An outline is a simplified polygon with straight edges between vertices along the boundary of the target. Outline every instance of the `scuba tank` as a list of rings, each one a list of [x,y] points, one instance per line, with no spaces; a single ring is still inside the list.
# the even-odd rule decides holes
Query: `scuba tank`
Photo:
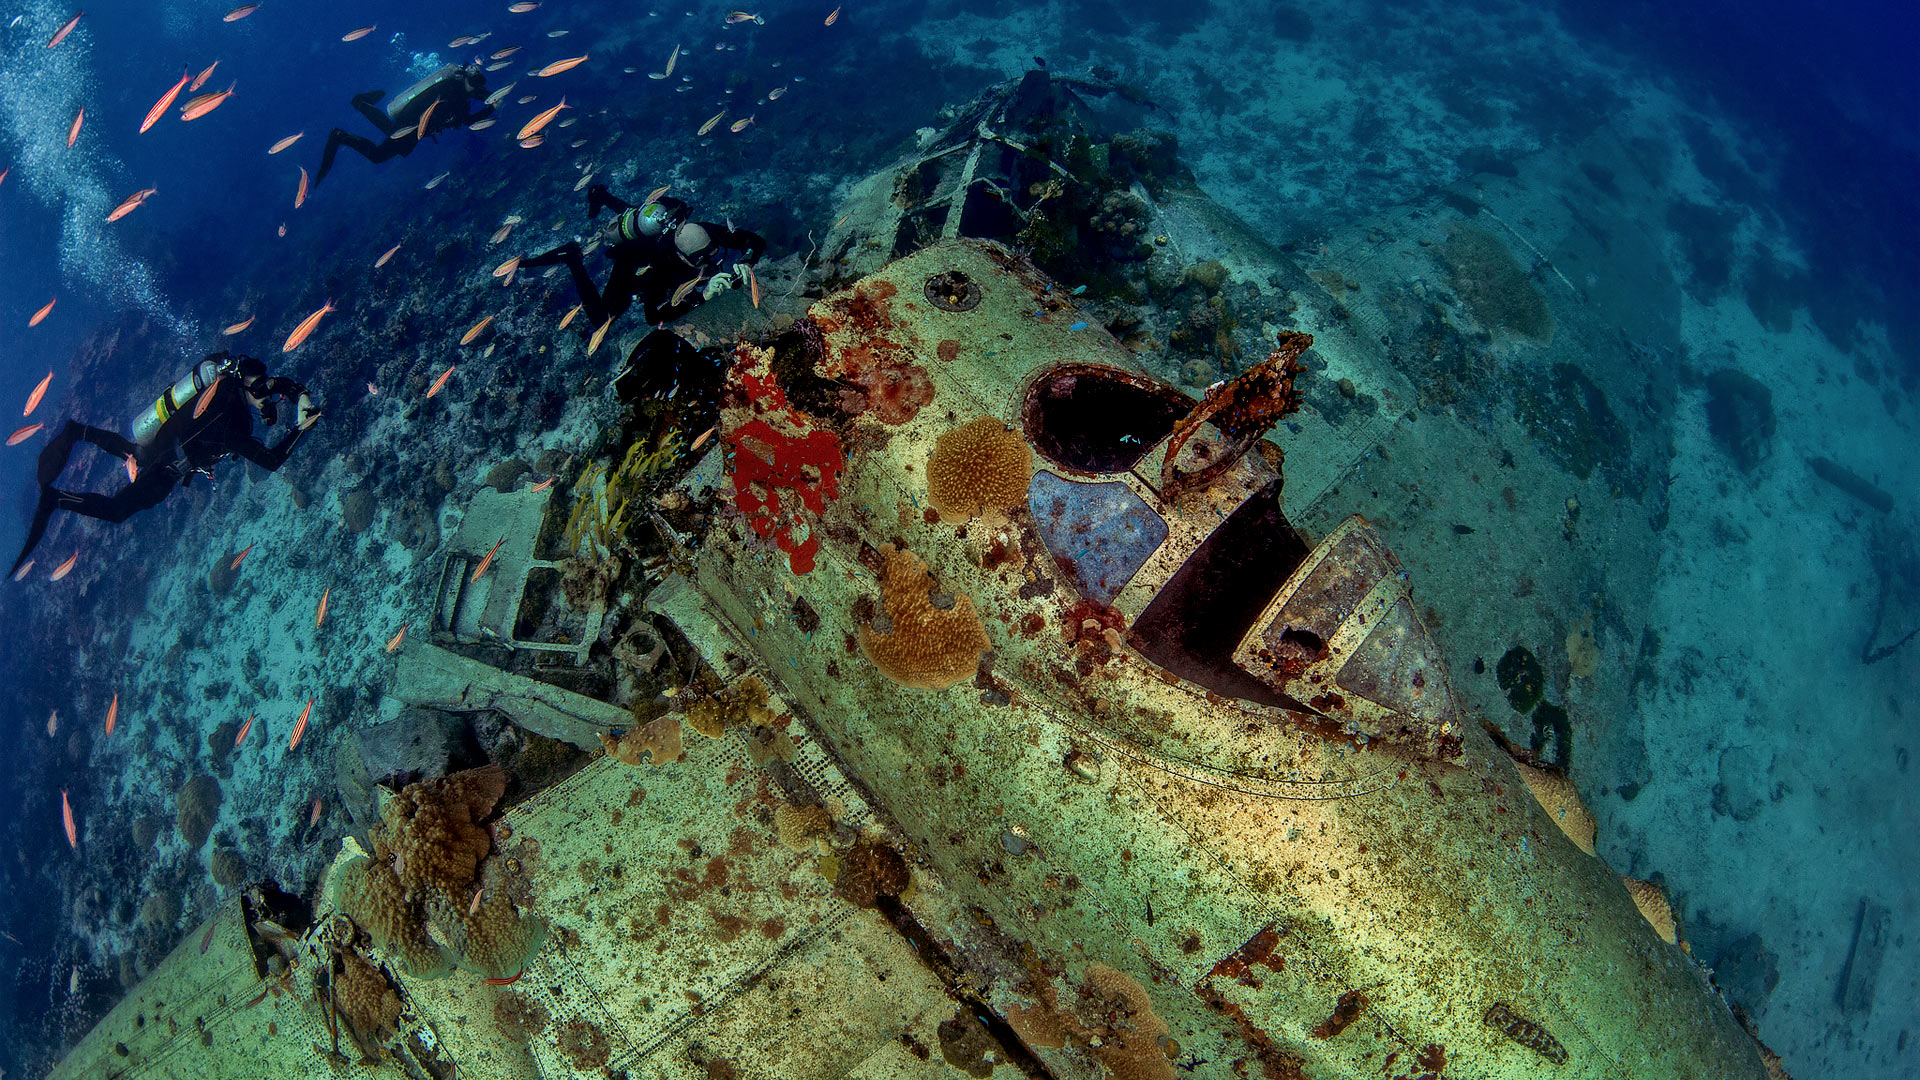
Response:
[[[201,391],[213,384],[226,369],[226,365],[209,357],[197,363],[189,372],[182,376],[155,401],[152,407],[139,415],[134,422],[132,436],[135,443],[143,447],[150,445],[158,435],[163,424],[178,410],[189,405]]]
[[[451,79],[458,80],[463,67],[458,64],[449,64],[420,80],[395,96],[386,106],[387,115],[397,123],[408,125],[417,124],[420,112],[415,105],[438,96],[434,92]]]

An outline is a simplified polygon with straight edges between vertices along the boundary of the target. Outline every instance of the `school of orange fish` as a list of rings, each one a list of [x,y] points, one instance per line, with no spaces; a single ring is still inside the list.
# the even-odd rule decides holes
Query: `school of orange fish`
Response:
[[[143,135],[155,127],[184,94],[191,95],[178,109],[181,122],[204,119],[236,95],[237,80],[223,90],[200,92],[220,63],[216,60],[197,73],[187,67],[145,113],[136,130]],[[575,108],[565,99],[534,114],[517,129],[511,139],[526,150],[543,146],[546,131],[564,111]],[[293,353],[315,333],[325,316],[338,310],[330,298],[293,326],[281,348],[282,353]],[[145,187],[127,196],[106,215],[106,224],[124,220],[158,194],[158,187]],[[527,73],[528,78],[554,78],[591,61],[590,52],[553,61]],[[81,836],[67,789],[61,789],[62,826],[71,847],[77,850]],[[307,699],[286,745],[289,754],[299,746],[308,727],[315,699]],[[45,43],[48,50],[59,46],[77,29],[86,13],[80,12],[63,21]],[[31,417],[48,392],[54,374],[51,370],[28,395],[22,416]],[[47,427],[36,421],[14,430],[5,441],[9,447],[25,443]],[[684,52],[676,43],[667,55],[662,71],[649,73],[650,80],[671,78]],[[86,108],[80,107],[67,128],[66,147],[76,146],[87,119]],[[82,554],[77,549],[53,568],[47,580],[60,581],[72,572]],[[310,194],[309,172],[301,166],[292,206],[302,209]],[[724,17],[725,25],[766,24],[762,14],[735,10]],[[425,391],[422,401],[441,393],[459,365],[450,363]],[[235,23],[257,13],[263,4],[238,5],[220,17],[223,23]],[[477,583],[493,565],[505,537],[478,562],[469,580]],[[510,285],[521,259],[514,256],[493,269],[492,276]],[[459,346],[467,346],[484,333],[495,317],[488,314],[459,338]],[[114,734],[120,709],[117,691],[105,714],[103,737]],[[505,67],[521,45],[494,50],[488,72]],[[303,130],[278,139],[266,150],[269,156],[288,150],[305,135]],[[331,588],[324,588],[315,611],[315,632],[323,627],[329,608]],[[57,296],[35,311],[28,320],[28,328],[37,327],[54,312]],[[586,353],[592,355],[612,327],[610,319],[592,331]],[[241,334],[254,325],[255,314],[223,327],[223,337]],[[339,40],[348,44],[365,38],[378,28],[369,24],[345,32]],[[385,644],[384,651],[390,654],[400,648],[411,623],[403,623]],[[707,135],[728,116],[725,108],[696,128],[695,137]],[[449,45],[456,49],[479,45],[491,32],[457,37]],[[437,100],[421,116],[411,135],[425,138]],[[542,6],[534,0],[520,0],[507,6],[509,14],[526,14]],[[756,113],[732,121],[727,130],[738,135],[756,123]],[[510,82],[487,97],[486,105],[499,106],[516,84]],[[234,740],[236,749],[245,741],[258,714],[249,714]],[[255,545],[249,544],[230,559],[229,572],[237,572]],[[402,248],[398,242],[377,257],[373,268],[383,268]],[[196,401],[194,416],[207,409],[219,380]],[[759,285],[750,270],[745,276],[753,305],[759,307]],[[511,218],[493,235],[492,244],[504,241],[518,218]],[[772,103],[788,93],[785,85],[770,90],[762,103]],[[578,304],[564,315],[557,328],[563,331],[581,310]],[[700,282],[698,278],[681,286],[673,301],[678,302]],[[130,455],[125,462],[130,483],[138,474],[138,463]],[[842,11],[836,6],[824,17],[823,26],[834,26]],[[30,559],[13,577],[17,581],[26,577],[35,565]],[[477,132],[493,125],[491,118],[468,125]],[[648,203],[670,190],[664,185],[647,196]],[[442,172],[425,186],[431,190],[449,175]],[[49,735],[57,728],[58,711],[48,718]],[[323,806],[315,799],[311,821],[317,821]],[[522,95],[516,104],[532,104],[538,95]],[[579,191],[593,176],[588,171],[574,188]],[[10,166],[0,169],[0,184],[11,174]],[[533,490],[543,490],[555,481],[550,476]],[[549,39],[565,35],[562,30],[549,32]],[[370,397],[380,392],[368,383]],[[694,445],[707,441],[708,431]]]

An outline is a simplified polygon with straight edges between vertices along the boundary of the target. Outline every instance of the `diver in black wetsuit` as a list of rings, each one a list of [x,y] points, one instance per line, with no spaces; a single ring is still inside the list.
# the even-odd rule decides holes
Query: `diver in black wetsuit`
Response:
[[[69,420],[41,451],[38,463],[39,501],[14,573],[26,562],[43,536],[54,509],[116,523],[157,504],[195,473],[211,474],[213,465],[237,454],[271,472],[282,465],[297,440],[320,416],[302,383],[269,375],[259,359],[220,352],[209,355],[165,392],[136,423],[133,441],[111,431]],[[120,459],[129,460],[130,482],[113,495],[69,492],[51,486],[65,469],[76,443],[83,439]],[[296,402],[295,426],[271,448],[253,436],[253,410],[270,426],[277,420],[277,399]]]
[[[749,267],[760,260],[766,241],[756,233],[707,222],[692,222],[690,206],[681,200],[663,196],[637,208],[596,183],[587,190],[589,221],[609,207],[617,213],[601,234],[613,266],[604,287],[596,287],[585,266],[581,245],[572,241],[550,251],[521,260],[522,269],[565,263],[574,279],[589,330],[625,313],[636,298],[641,299],[646,320],[658,326],[675,320],[727,288],[745,287]]]
[[[448,65],[402,92],[383,110],[375,105],[384,95],[384,91],[371,91],[355,96],[350,103],[384,135],[379,142],[335,128],[329,134],[314,181],[316,185],[328,175],[341,146],[351,148],[375,164],[412,153],[424,139],[451,128],[468,126],[494,114],[493,106],[484,104],[487,93],[485,74],[479,66]],[[419,130],[419,122],[431,107],[433,111],[423,135]],[[473,108],[475,102],[483,103],[479,109]]]

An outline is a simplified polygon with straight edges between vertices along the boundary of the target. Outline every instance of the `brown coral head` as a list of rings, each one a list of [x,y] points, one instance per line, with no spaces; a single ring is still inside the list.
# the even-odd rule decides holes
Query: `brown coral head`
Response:
[[[945,519],[964,522],[989,510],[1012,510],[1025,501],[1032,476],[1032,451],[1024,436],[991,417],[981,417],[939,437],[927,464],[928,502]]]
[[[886,623],[884,630],[864,625],[860,629],[861,645],[867,657],[888,677],[911,688],[938,690],[975,674],[981,654],[992,646],[968,596],[955,596],[950,607],[935,606],[932,596],[933,583],[925,564],[912,553],[885,544],[882,549],[881,594]]]

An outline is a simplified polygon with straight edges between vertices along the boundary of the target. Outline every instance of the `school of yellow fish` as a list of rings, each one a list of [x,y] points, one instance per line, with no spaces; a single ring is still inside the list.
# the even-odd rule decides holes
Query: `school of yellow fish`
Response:
[[[206,118],[236,96],[237,79],[223,90],[201,92],[220,62],[216,59],[196,73],[188,66],[159,96],[137,124],[139,135],[152,131],[186,94],[177,116],[184,123]],[[564,98],[532,115],[515,130],[512,141],[525,150],[539,148],[563,111],[576,108]],[[324,318],[338,309],[330,298],[295,323],[281,346],[282,353],[294,352],[316,332]],[[157,185],[138,188],[106,214],[106,223],[121,222],[159,192]],[[552,79],[591,62],[591,51],[553,61],[527,72],[529,78]],[[71,847],[77,850],[81,835],[67,789],[61,791],[62,828]],[[47,50],[63,45],[82,23],[84,11],[61,21],[44,45]],[[315,699],[307,699],[287,742],[287,753],[296,750],[309,726]],[[50,370],[28,396],[21,416],[30,418],[47,394],[55,374]],[[652,80],[672,78],[685,50],[676,42],[666,54],[662,70],[648,74]],[[87,109],[78,107],[66,131],[66,148],[74,149],[86,128]],[[294,210],[302,209],[312,193],[309,173],[300,166],[293,199]],[[6,439],[6,446],[19,446],[45,430],[47,424],[36,422],[18,428]],[[724,17],[724,26],[765,25],[767,18],[757,13],[735,10]],[[46,580],[59,582],[73,572],[82,553],[77,549],[55,566]],[[515,44],[492,51],[488,71],[504,68],[523,47]],[[243,4],[219,16],[222,23],[236,23],[260,12],[262,4]],[[422,400],[432,399],[445,388],[458,365],[450,363],[425,391]],[[314,616],[315,634],[324,628],[331,597],[331,585],[322,590]],[[495,320],[489,313],[458,338],[461,346],[471,345]],[[493,269],[492,276],[510,285],[521,262],[516,255]],[[469,581],[477,583],[492,566],[505,537],[480,560]],[[302,130],[275,140],[266,151],[269,156],[285,152],[303,138]],[[345,31],[338,40],[344,44],[363,40],[379,28],[371,23]],[[116,691],[105,714],[104,735],[113,735],[121,708]],[[438,99],[422,113],[410,134],[417,139],[426,137]],[[613,328],[610,318],[594,329],[585,348],[590,356]],[[28,328],[39,327],[55,310],[57,296],[33,312],[27,321]],[[255,324],[257,313],[225,325],[222,336],[241,335]],[[507,6],[509,15],[529,14],[543,5],[535,0],[520,0]],[[384,651],[391,654],[403,644],[410,623],[403,623],[385,644]],[[729,115],[724,108],[697,128],[696,138],[707,135]],[[457,49],[477,45],[492,34],[459,35],[449,45]],[[485,98],[487,106],[499,107],[517,83],[510,82]],[[219,386],[218,380],[198,396],[193,415],[205,411]],[[374,260],[374,269],[385,267],[404,247],[395,242]],[[728,131],[739,135],[757,122],[752,113],[729,124]],[[254,546],[251,542],[231,558],[228,570],[236,574]],[[236,749],[245,741],[258,714],[249,714],[234,740]],[[676,305],[702,280],[697,277],[679,286],[673,298]],[[755,308],[761,302],[758,282],[749,271],[745,278]],[[519,218],[513,217],[499,228],[490,243],[502,243]],[[766,93],[764,103],[777,102],[790,89],[785,84]],[[560,320],[557,330],[564,330],[582,310],[577,304]],[[594,170],[583,163],[576,192],[592,180]],[[138,462],[129,454],[125,463],[130,483],[138,474]],[[843,10],[836,6],[823,18],[823,26],[834,26]],[[494,125],[491,117],[467,125],[478,132]],[[424,186],[431,191],[451,174],[442,172]],[[13,577],[23,580],[35,565],[28,560]],[[57,710],[47,719],[50,738],[58,727]],[[647,196],[646,203],[658,199],[669,190],[664,185]],[[516,99],[519,106],[533,103],[539,96],[528,94]],[[13,166],[0,168],[0,184],[5,182]],[[544,490],[556,479],[550,476],[533,489]],[[317,822],[322,804],[315,799],[312,819]],[[568,31],[555,29],[547,38],[562,38]],[[368,383],[369,398],[378,395],[377,388]],[[705,442],[711,430],[694,444]]]

